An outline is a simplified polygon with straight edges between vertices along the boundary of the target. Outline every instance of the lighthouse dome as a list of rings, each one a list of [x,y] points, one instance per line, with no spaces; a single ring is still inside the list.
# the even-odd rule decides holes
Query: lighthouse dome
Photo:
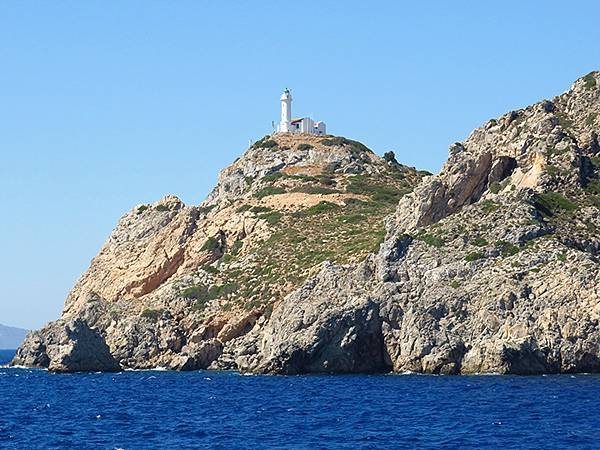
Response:
[[[292,99],[290,90],[286,88],[282,94],[280,100],[290,100]]]

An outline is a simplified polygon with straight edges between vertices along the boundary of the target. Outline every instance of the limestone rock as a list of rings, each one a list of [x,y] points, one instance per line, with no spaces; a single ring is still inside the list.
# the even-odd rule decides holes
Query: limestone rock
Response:
[[[352,285],[341,284],[346,281],[344,268],[326,265],[317,276],[297,291],[286,298],[274,311],[268,324],[265,328],[259,346],[262,350],[258,366],[243,368],[247,370],[281,374],[383,372],[389,368],[384,363],[380,317],[377,304],[368,298],[351,292],[356,288]]]
[[[49,329],[44,330],[44,333],[33,333],[22,347],[18,351],[12,363],[14,365],[22,365],[34,367],[44,367],[53,372],[103,371],[107,372],[120,370],[120,366],[111,354],[109,348],[103,338],[97,331],[92,329],[83,320],[77,319],[63,325],[55,324]]]

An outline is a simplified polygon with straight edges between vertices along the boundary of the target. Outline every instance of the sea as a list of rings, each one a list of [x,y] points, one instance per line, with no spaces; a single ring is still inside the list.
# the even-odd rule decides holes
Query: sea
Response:
[[[521,376],[351,375],[269,376],[247,376],[232,372],[214,372],[124,371],[119,373],[53,374],[40,370],[1,367],[0,372],[0,449],[11,449],[353,449],[423,448],[582,449],[600,448],[600,375]],[[0,350],[0,364],[8,364],[14,352]]]

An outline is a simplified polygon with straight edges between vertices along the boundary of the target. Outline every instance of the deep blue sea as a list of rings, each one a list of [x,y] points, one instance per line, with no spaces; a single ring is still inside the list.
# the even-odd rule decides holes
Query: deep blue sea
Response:
[[[244,376],[234,373],[196,372],[132,371],[113,374],[85,374],[57,375],[38,370],[0,368],[0,449],[88,448],[99,449],[291,448],[296,449],[331,448],[558,448],[600,448],[600,377],[591,375],[523,377],[503,376],[429,376],[407,375],[367,376]],[[8,363],[13,353],[2,351],[0,355],[0,364]]]

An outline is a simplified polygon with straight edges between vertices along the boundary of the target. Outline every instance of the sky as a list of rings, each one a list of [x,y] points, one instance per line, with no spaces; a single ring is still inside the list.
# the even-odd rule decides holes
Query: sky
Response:
[[[393,149],[400,162],[436,173],[445,161],[449,144],[466,138],[470,131],[490,118],[566,91],[574,80],[600,67],[600,2],[592,1],[387,1],[322,1],[305,3],[260,1],[143,0],[29,1],[0,2],[0,298],[0,323],[33,329],[59,317],[66,294],[100,248],[120,217],[137,204],[155,201],[167,194],[175,194],[188,204],[199,204],[215,183],[219,171],[245,151],[248,142],[271,132],[271,121],[278,119],[280,92],[288,86],[293,92],[293,116],[309,115],[326,122],[329,133],[359,140],[380,154]]]

